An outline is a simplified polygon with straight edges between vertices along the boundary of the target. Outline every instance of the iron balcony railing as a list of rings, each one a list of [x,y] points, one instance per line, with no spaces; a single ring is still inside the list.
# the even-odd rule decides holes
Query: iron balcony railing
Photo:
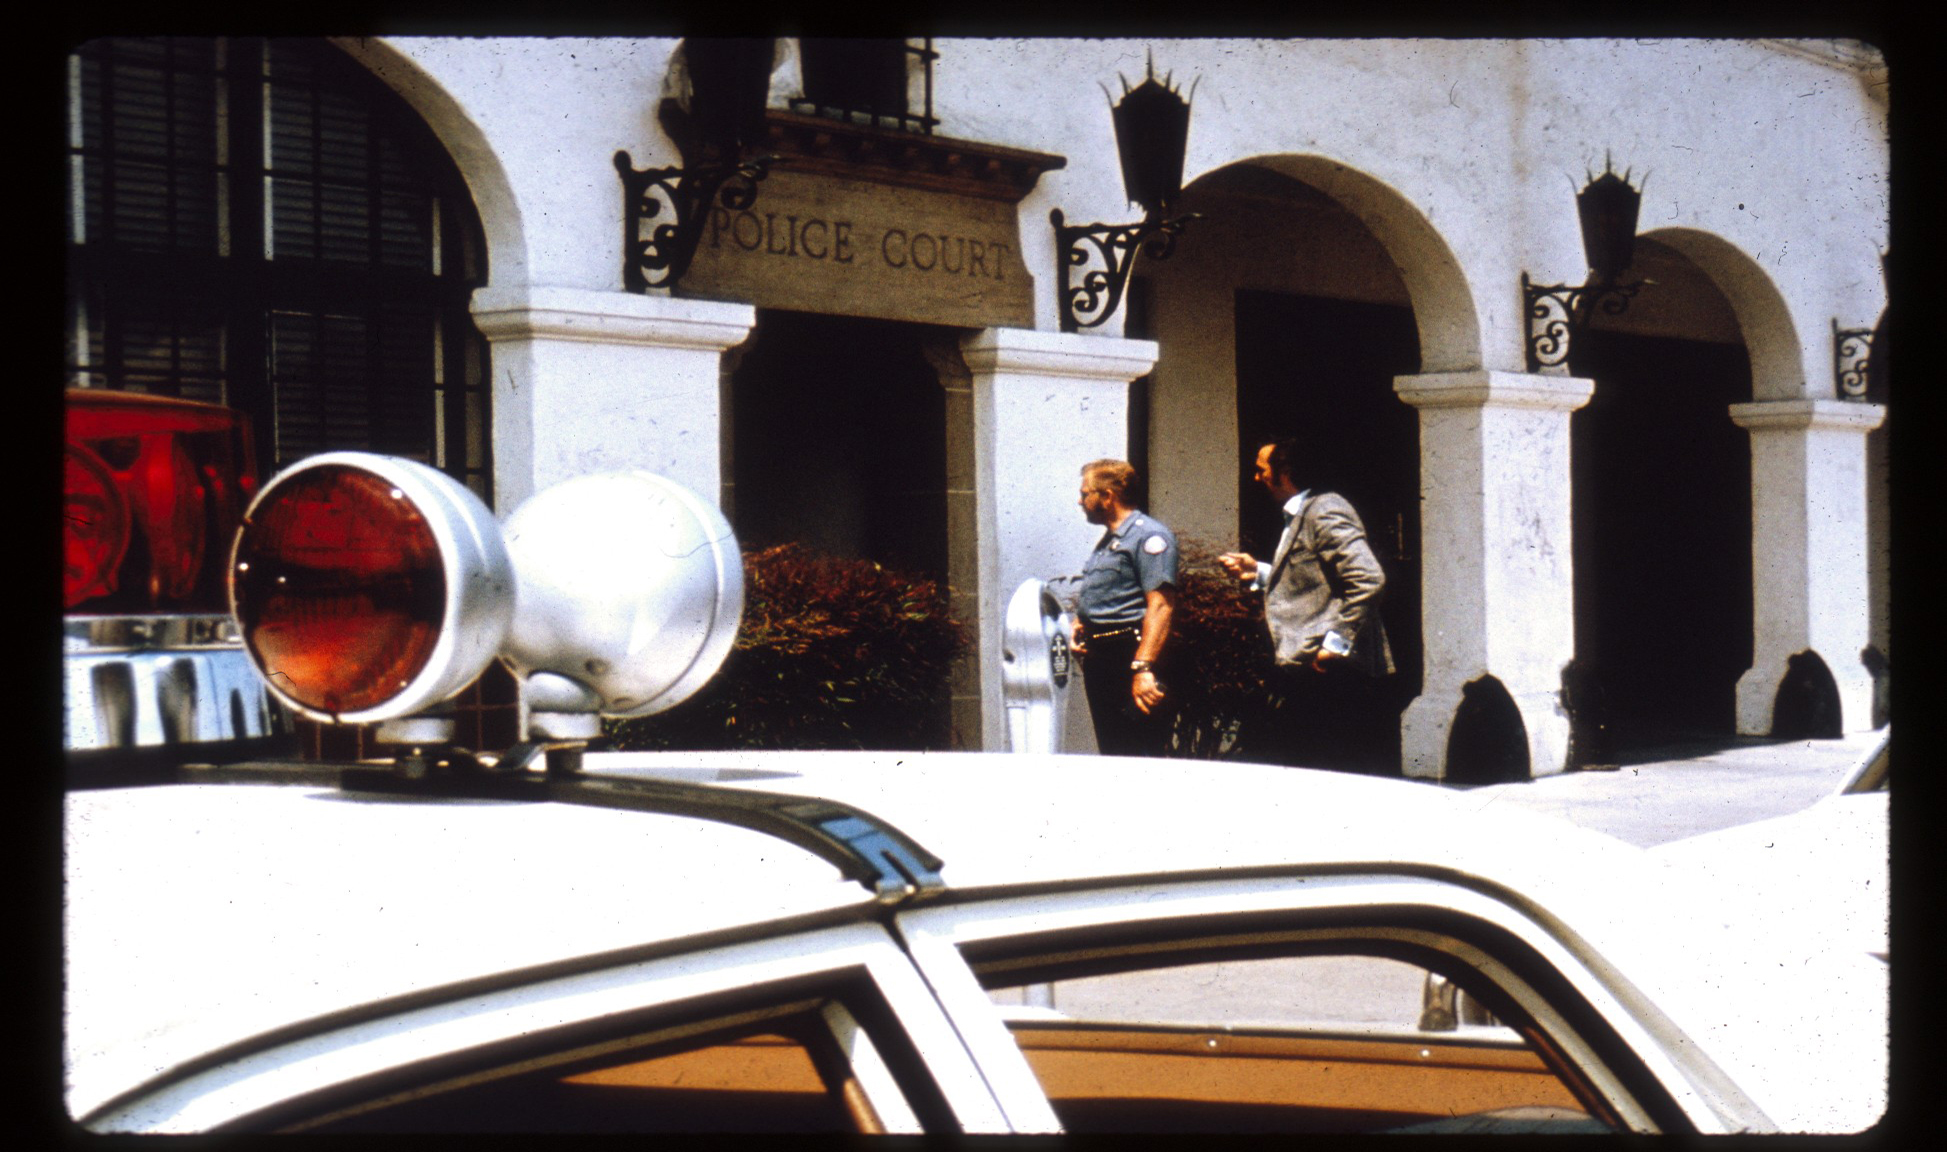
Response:
[[[902,93],[901,99],[880,101],[856,94],[830,99],[830,93],[812,93],[813,84],[806,82],[806,95],[791,99],[789,106],[792,111],[861,125],[931,135],[940,121],[934,116],[933,63],[938,57],[930,37],[916,42],[906,41],[903,45],[905,56],[918,60],[922,91],[922,110],[916,113],[911,109],[909,93]]]

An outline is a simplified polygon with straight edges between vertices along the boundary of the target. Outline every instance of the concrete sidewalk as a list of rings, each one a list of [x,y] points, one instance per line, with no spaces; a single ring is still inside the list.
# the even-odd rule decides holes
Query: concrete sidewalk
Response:
[[[1872,756],[1888,733],[1885,729],[1832,739],[1787,741],[1729,737],[1713,742],[1651,749],[1622,757],[1615,770],[1573,771],[1517,783],[1486,785],[1437,785],[1465,795],[1483,806],[1506,805],[1553,817],[1644,847],[1800,811],[1835,791]]]

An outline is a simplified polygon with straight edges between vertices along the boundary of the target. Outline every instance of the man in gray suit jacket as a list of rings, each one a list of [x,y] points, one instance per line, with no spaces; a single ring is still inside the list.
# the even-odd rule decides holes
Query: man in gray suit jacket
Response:
[[[1280,730],[1274,751],[1283,762],[1328,767],[1358,767],[1361,754],[1357,723],[1369,709],[1372,681],[1394,670],[1390,648],[1376,607],[1385,587],[1385,575],[1366,540],[1363,524],[1351,504],[1334,492],[1302,489],[1293,476],[1300,466],[1300,446],[1292,440],[1264,444],[1257,454],[1253,478],[1282,505],[1287,523],[1275,553],[1267,563],[1240,551],[1218,557],[1225,570],[1264,594],[1266,618],[1279,666]]]

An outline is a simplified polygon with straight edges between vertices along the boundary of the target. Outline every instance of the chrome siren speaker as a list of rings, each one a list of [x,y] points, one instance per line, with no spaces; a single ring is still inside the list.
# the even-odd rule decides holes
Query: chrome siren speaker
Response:
[[[528,704],[538,727],[544,714],[648,715],[668,709],[694,693],[717,671],[733,645],[743,609],[743,565],[734,532],[719,510],[680,485],[649,472],[628,472],[577,477],[551,487],[526,500],[505,523],[504,533],[518,581],[517,610],[501,655],[528,686]]]
[[[252,660],[277,698],[313,719],[351,724],[390,720],[422,711],[451,697],[474,681],[498,652],[514,612],[515,576],[499,528],[486,504],[452,477],[411,460],[358,452],[333,452],[307,458],[275,475],[251,503],[233,547],[230,568],[230,605]]]

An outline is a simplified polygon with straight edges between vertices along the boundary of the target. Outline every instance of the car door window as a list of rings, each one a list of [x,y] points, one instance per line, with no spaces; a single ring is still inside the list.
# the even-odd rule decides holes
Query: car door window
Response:
[[[1162,963],[1153,958],[1035,963],[1031,958],[975,969],[1068,1132],[1197,1131],[1610,1131],[1525,1039],[1442,976],[1401,959],[1351,954],[1200,956]]]
[[[1007,1131],[1007,1118],[956,1029],[906,952],[875,922],[840,922],[787,934],[756,933],[743,941],[704,938],[698,946],[573,970],[520,970],[426,995],[375,1002],[313,1019],[158,1078],[78,1117],[84,1127],[99,1132],[454,1131],[700,1130]],[[1013,1054],[997,1019],[989,1019],[996,1041]]]
[[[878,1046],[840,1001],[826,1000],[661,1031],[653,1036],[606,1042],[420,1088],[339,1112],[301,1126],[304,1131],[348,1133],[659,1132],[914,1132],[920,1125],[891,1078]]]

